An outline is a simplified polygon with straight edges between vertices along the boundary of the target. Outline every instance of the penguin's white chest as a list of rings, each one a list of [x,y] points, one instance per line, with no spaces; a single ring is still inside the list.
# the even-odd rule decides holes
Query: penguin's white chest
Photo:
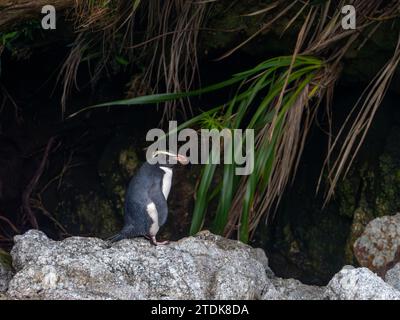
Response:
[[[165,172],[162,181],[162,191],[165,198],[166,199],[167,199],[171,188],[172,178],[172,173],[173,175],[172,169],[171,169],[167,167],[161,167],[160,165],[160,169],[161,169]]]
[[[151,236],[155,236],[157,233],[159,229],[159,222],[157,209],[154,203],[152,202],[148,204],[146,210],[152,221],[149,232]]]

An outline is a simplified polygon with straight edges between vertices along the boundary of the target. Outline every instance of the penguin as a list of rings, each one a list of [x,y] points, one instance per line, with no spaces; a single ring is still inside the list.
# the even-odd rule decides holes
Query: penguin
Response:
[[[112,243],[123,239],[143,236],[148,239],[154,245],[163,245],[168,243],[168,241],[160,242],[156,241],[156,236],[161,226],[165,224],[168,214],[167,200],[171,187],[174,163],[179,163],[185,165],[189,162],[185,156],[165,151],[157,151],[151,156],[165,155],[166,160],[161,163],[151,164],[146,161],[131,180],[126,193],[125,201],[124,224],[122,229],[119,233],[108,239]]]

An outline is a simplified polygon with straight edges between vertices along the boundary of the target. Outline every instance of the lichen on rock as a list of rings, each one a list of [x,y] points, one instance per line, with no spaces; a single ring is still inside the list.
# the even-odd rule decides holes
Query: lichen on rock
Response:
[[[400,261],[400,213],[393,216],[386,216],[372,220],[367,226],[361,237],[357,239],[354,245],[354,253],[361,266],[367,267],[382,276],[384,276],[388,270]]]

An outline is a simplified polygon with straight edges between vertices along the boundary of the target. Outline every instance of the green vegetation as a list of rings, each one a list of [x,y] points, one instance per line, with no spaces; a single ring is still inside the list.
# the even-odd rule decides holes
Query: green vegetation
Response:
[[[24,23],[18,26],[18,28],[11,31],[0,32],[0,48],[3,47],[7,49],[13,53],[18,47],[18,43],[24,43],[24,45],[33,41],[35,32],[42,30],[40,24],[39,20],[33,20]]]
[[[235,176],[235,164],[225,164],[223,170],[223,179],[215,189],[216,193],[209,192],[215,174],[216,164],[206,164],[202,171],[200,183],[196,195],[196,200],[190,233],[194,234],[200,231],[204,221],[208,204],[212,197],[219,195],[219,205],[213,221],[212,231],[219,234],[225,233],[229,222],[238,226],[238,235],[240,240],[247,242],[250,235],[265,209],[265,205],[271,209],[273,198],[269,203],[264,200],[269,198],[266,194],[276,163],[280,156],[279,145],[283,144],[288,137],[284,135],[286,126],[299,126],[298,119],[293,120],[290,114],[298,112],[302,113],[304,108],[317,92],[319,84],[314,81],[316,76],[323,68],[322,61],[313,57],[299,56],[295,58],[289,56],[270,59],[249,70],[236,74],[229,80],[198,90],[186,93],[172,94],[158,94],[107,103],[86,108],[79,112],[107,106],[130,105],[157,103],[203,94],[213,91],[220,90],[235,84],[239,85],[235,95],[227,102],[195,117],[179,126],[180,129],[199,124],[203,128],[254,129],[256,138],[255,163],[254,172],[249,176]],[[299,133],[295,131],[292,139],[300,139]],[[281,173],[282,180],[290,173],[286,171]],[[211,150],[210,157],[215,157]]]

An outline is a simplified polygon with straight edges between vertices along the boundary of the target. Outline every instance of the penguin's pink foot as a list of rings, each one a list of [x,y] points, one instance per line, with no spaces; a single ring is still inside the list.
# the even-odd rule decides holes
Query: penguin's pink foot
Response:
[[[152,244],[156,246],[159,245],[165,245],[169,243],[169,241],[160,241],[162,242],[157,241],[155,236],[152,236],[150,240]]]

